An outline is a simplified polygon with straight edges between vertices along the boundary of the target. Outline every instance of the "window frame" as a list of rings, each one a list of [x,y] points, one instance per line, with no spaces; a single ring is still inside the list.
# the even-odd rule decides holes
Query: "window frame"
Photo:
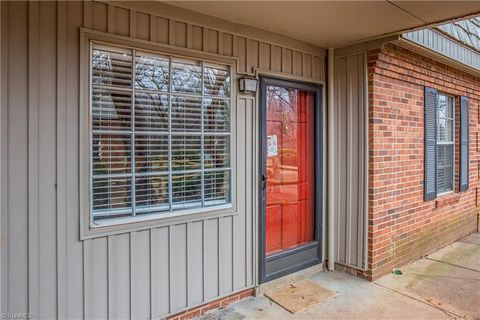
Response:
[[[221,55],[201,52],[190,49],[184,49],[136,39],[99,32],[81,28],[80,45],[80,119],[79,123],[80,139],[79,149],[80,155],[80,239],[86,239],[129,231],[147,229],[179,223],[202,220],[207,218],[237,215],[237,165],[236,154],[237,150],[236,117],[237,78],[236,67],[238,62],[238,58],[227,58]],[[230,136],[229,152],[230,158],[230,202],[225,204],[206,207],[200,207],[175,211],[170,211],[127,217],[123,217],[94,221],[93,216],[92,198],[90,189],[92,172],[91,147],[92,139],[91,106],[91,63],[92,43],[136,50],[143,52],[169,56],[182,59],[193,60],[199,60],[203,62],[228,66],[230,70],[231,82],[230,88],[231,92],[230,99]]]
[[[437,197],[444,195],[450,194],[455,192],[456,170],[455,172],[456,150],[457,145],[456,140],[456,127],[455,123],[456,119],[456,107],[457,101],[456,96],[451,95],[442,91],[438,91],[436,99],[436,127],[437,125],[436,134],[436,149],[437,147],[436,156],[436,160],[435,158],[437,169],[436,177],[437,183],[437,190],[438,190],[438,159],[439,151],[438,147],[447,145],[452,146],[452,157],[453,159],[451,169],[452,185],[452,189],[447,191],[439,192],[437,191]],[[453,102],[452,109],[452,118],[447,120],[452,120],[452,140],[447,142],[445,141],[439,141],[440,134],[439,125],[440,118],[439,115],[439,99],[441,95],[447,98],[447,102],[451,100]]]

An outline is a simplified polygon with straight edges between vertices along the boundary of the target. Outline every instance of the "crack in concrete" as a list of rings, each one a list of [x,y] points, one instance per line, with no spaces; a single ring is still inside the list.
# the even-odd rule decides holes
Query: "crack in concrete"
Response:
[[[446,262],[441,260],[433,259],[429,257],[425,257],[425,259],[426,259],[437,262],[449,265],[455,267],[461,268],[467,270],[469,270],[475,272],[480,273],[480,270],[478,270],[462,266]]]
[[[454,312],[441,308],[439,306],[432,303],[424,296],[421,294],[413,291],[409,291],[413,294],[416,294],[420,296],[423,300],[424,298],[424,303],[429,305],[441,311],[450,318],[457,319],[454,315],[456,315]],[[460,316],[463,319],[467,319],[465,318],[467,317],[458,315],[456,316]]]
[[[476,281],[480,281],[480,279],[475,279],[468,277],[459,277],[440,275],[435,275],[420,273],[411,272],[410,274],[413,275],[420,277],[427,278],[433,278],[452,279],[467,280]]]
[[[440,311],[446,315],[447,316],[453,319],[461,318],[462,319],[466,319],[464,316],[460,315],[448,310],[441,308],[438,306],[429,302],[428,301],[427,299],[420,294],[417,295],[421,296],[424,300],[418,299],[394,289],[388,287],[375,282],[372,282],[376,285],[391,291],[395,293],[399,294],[408,298],[416,301],[434,308]],[[413,292],[412,292],[414,294],[418,294]]]

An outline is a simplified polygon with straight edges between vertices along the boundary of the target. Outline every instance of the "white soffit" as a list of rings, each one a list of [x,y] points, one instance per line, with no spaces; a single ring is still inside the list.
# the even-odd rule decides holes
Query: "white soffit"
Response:
[[[262,29],[296,39],[320,47],[339,47],[381,36],[388,35],[433,24],[471,15],[480,12],[480,1],[167,1],[168,4],[236,23]]]

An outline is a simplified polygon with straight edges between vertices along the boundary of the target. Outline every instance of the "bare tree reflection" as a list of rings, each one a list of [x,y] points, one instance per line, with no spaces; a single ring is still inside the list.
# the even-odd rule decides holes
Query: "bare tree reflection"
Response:
[[[202,66],[200,62],[142,55],[132,57],[131,53],[94,49],[92,54],[92,125],[99,133],[92,138],[94,174],[108,177],[93,180],[94,210],[121,208],[129,208],[131,204],[131,185],[135,182],[136,190],[135,195],[137,207],[166,205],[169,201],[169,171],[200,169],[202,127],[205,132],[230,132],[230,74],[228,70]],[[175,203],[201,200],[201,171],[185,174],[172,174],[172,195]],[[205,168],[223,168],[229,166],[228,135],[212,136],[204,146]],[[226,170],[205,174],[205,195],[212,198],[227,198],[229,178]],[[131,172],[132,156],[135,160],[134,174],[128,176]],[[127,176],[111,178],[107,176],[119,173]],[[135,143],[135,155],[132,154],[132,143]],[[134,130],[135,140],[130,139]],[[132,117],[136,125],[132,129]],[[204,112],[202,125],[202,107]],[[172,135],[170,129],[177,134]],[[132,98],[134,107],[132,112]]]

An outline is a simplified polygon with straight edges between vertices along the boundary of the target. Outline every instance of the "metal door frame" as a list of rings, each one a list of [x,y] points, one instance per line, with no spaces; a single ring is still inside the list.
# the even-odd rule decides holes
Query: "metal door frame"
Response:
[[[319,85],[277,78],[267,77],[260,76],[259,110],[260,148],[260,174],[258,178],[259,184],[260,209],[259,226],[259,282],[263,283],[311,266],[321,263],[322,255],[323,203],[323,86]],[[314,241],[308,244],[272,255],[267,258],[265,253],[266,243],[266,130],[266,88],[268,85],[284,87],[312,92],[315,94],[315,126],[314,130],[315,146],[314,158],[315,181],[314,217],[315,221]],[[286,266],[274,272],[267,274],[267,263],[274,261],[285,262]],[[293,261],[299,261],[295,264],[288,264]]]

